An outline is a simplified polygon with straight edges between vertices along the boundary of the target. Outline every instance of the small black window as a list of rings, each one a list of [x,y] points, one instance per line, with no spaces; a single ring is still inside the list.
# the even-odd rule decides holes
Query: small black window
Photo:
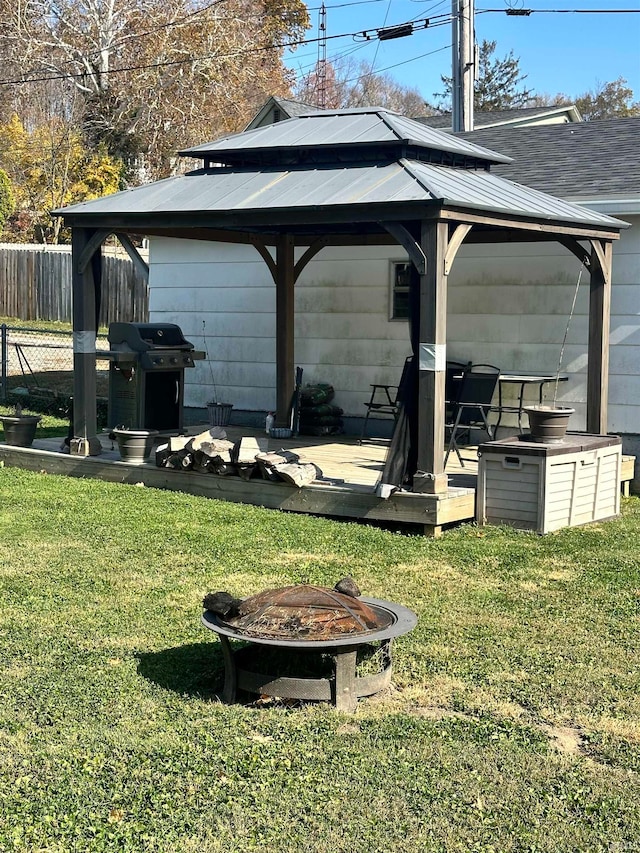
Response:
[[[391,263],[391,319],[400,319],[405,320],[409,318],[410,262],[394,262]]]

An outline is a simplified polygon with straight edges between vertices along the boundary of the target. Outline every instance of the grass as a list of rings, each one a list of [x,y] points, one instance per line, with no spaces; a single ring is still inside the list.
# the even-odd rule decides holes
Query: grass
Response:
[[[7,316],[0,316],[0,323],[8,326],[14,328],[32,329],[46,331],[53,331],[72,332],[72,323],[67,321],[43,320],[38,320],[34,319],[28,320]],[[101,326],[98,332],[99,335],[107,335],[107,327]]]
[[[43,414],[27,406],[21,411],[26,415],[41,415],[41,419],[37,427],[36,434],[36,438],[48,438],[66,435],[68,429],[69,421],[54,415]],[[0,405],[0,415],[8,414],[13,415],[15,411],[14,405]]]
[[[622,519],[542,537],[500,528],[462,527],[435,541],[370,527],[271,511],[136,487],[4,469],[0,470],[0,850],[57,853],[72,851],[228,851],[414,853],[640,850],[640,552],[640,499],[626,499]],[[217,699],[223,665],[217,639],[200,625],[202,594],[222,588],[242,597],[268,587],[307,581],[330,586],[347,573],[354,576],[365,594],[409,604],[420,615],[416,630],[395,642],[393,688],[360,704],[355,715],[343,715],[322,704],[294,707],[271,702],[226,706]]]

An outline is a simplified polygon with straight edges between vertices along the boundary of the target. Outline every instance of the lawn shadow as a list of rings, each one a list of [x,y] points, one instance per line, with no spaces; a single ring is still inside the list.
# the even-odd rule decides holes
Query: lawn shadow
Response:
[[[156,652],[142,652],[138,654],[138,672],[146,679],[164,688],[180,694],[205,698],[217,697],[222,689],[224,674],[223,658],[219,644],[215,644],[203,642],[166,649]]]

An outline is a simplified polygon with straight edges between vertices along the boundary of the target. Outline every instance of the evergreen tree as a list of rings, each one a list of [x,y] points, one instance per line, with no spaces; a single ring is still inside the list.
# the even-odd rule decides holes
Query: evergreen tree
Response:
[[[478,48],[478,65],[474,89],[474,108],[480,111],[491,111],[516,108],[527,105],[532,99],[533,91],[519,86],[528,76],[520,73],[519,59],[513,56],[513,51],[501,59],[493,57],[498,42],[484,40]],[[443,111],[451,111],[452,78],[442,75],[441,79],[445,87],[443,92],[433,94],[438,99],[436,108]]]

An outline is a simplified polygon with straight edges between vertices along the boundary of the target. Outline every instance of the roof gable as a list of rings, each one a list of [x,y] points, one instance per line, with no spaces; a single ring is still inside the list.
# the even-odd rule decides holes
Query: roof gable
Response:
[[[544,124],[561,124],[582,122],[582,118],[577,108],[571,104],[554,106],[519,108],[489,111],[474,111],[474,129],[478,130],[482,128],[515,126],[522,127]],[[447,132],[452,132],[452,117],[450,113],[440,115],[419,117],[415,120],[430,127],[437,128]]]

